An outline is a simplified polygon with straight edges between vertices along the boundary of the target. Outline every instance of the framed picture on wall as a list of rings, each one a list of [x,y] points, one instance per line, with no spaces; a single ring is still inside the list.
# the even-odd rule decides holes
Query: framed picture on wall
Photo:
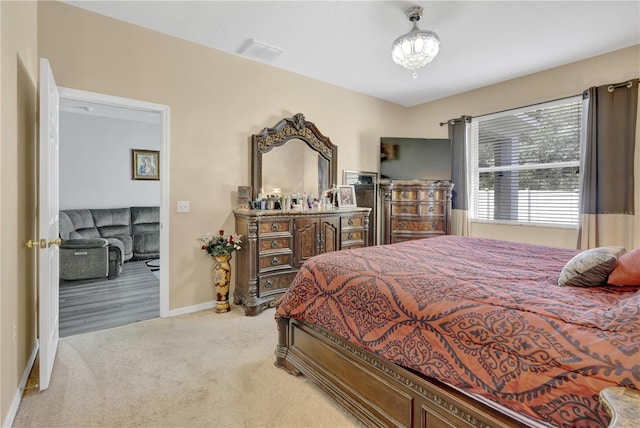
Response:
[[[159,172],[159,151],[142,150],[132,149],[132,180],[159,180],[160,177]]]
[[[337,185],[338,205],[339,208],[353,207],[357,207],[356,200],[355,190],[353,185]]]

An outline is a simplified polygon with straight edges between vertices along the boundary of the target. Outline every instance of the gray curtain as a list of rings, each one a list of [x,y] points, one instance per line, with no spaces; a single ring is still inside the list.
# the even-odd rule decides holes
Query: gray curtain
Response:
[[[633,224],[635,220],[634,183],[634,157],[638,99],[638,78],[631,81],[589,88],[583,95],[588,102],[586,130],[582,150],[583,156],[581,169],[582,187],[580,206],[580,227],[578,239],[578,248],[585,249],[605,245],[622,245],[625,236],[633,234]],[[634,243],[627,241],[630,246]]]
[[[449,137],[452,142],[452,180],[454,184],[452,203],[452,234],[467,236],[470,234],[470,225],[468,211],[470,184],[470,180],[467,163],[468,159],[468,137],[469,127],[471,120],[471,116],[463,116],[458,119],[453,119],[448,122],[448,127]]]

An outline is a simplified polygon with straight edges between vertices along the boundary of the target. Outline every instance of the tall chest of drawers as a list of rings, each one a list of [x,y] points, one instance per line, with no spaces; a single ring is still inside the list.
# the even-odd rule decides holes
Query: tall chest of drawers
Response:
[[[299,269],[306,260],[318,254],[340,250],[367,246],[370,208],[351,208],[326,211],[305,211],[251,210],[241,209],[235,210],[236,233],[242,235],[242,249],[233,255],[236,259],[234,301],[235,305],[242,305],[246,315],[257,315],[266,308],[274,306],[276,301],[289,287]]]
[[[387,244],[442,235],[451,233],[451,203],[453,184],[449,181],[430,181],[416,180],[398,181],[394,180],[381,182],[380,186],[384,205],[382,222],[383,230],[383,243]]]

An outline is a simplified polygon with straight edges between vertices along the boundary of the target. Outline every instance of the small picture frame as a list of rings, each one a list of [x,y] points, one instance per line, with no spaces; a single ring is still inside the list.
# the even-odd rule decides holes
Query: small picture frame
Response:
[[[143,150],[132,149],[132,180],[160,180],[159,161],[159,151]]]
[[[337,197],[338,207],[341,208],[357,207],[355,189],[353,185],[337,185]]]

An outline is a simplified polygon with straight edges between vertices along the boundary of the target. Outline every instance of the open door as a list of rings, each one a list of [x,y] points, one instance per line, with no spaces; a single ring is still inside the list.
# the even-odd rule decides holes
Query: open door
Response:
[[[39,376],[40,391],[48,388],[53,368],[59,337],[59,243],[59,201],[58,197],[59,127],[59,93],[48,60],[40,58],[39,124],[40,128],[39,143],[39,246],[39,362],[40,369]]]

